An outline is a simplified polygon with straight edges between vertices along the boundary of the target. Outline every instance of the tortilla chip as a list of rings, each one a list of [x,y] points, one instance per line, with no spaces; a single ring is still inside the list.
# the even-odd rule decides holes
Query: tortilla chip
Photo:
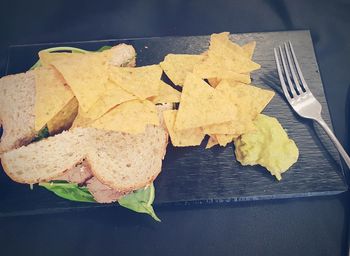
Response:
[[[237,102],[239,105],[244,106],[244,111],[254,119],[266,106],[270,102],[273,97],[275,93],[272,91],[260,88],[253,85],[247,86],[246,84],[235,81],[223,80],[217,87],[216,89],[227,95],[233,102]]]
[[[94,122],[95,120],[89,118],[85,116],[86,114],[79,106],[78,111],[78,113],[74,120],[71,128],[80,127],[88,127],[90,123]]]
[[[217,140],[219,145],[224,147],[229,143],[230,143],[235,139],[239,136],[238,135],[230,134],[216,134],[215,136]]]
[[[218,140],[217,140],[215,135],[210,135],[209,139],[208,140],[207,144],[205,148],[207,149],[211,148],[216,145],[218,145]]]
[[[45,67],[53,65],[53,62],[63,60],[70,57],[71,56],[81,56],[82,53],[61,52],[48,52],[43,50],[38,53],[40,61],[42,66]]]
[[[202,127],[205,134],[238,134],[238,135],[251,131],[255,130],[255,127],[253,122],[252,119],[247,116],[243,118],[238,118],[234,120],[226,122],[214,124],[207,126]]]
[[[159,63],[161,67],[169,78],[174,84],[179,86],[183,86],[186,76],[187,72],[192,72],[195,65],[196,65],[205,59],[205,56],[201,55],[178,54],[168,54],[165,58],[163,62]]]
[[[209,84],[213,87],[215,88],[220,82],[222,80],[218,78],[209,78],[207,79]]]
[[[255,49],[256,45],[256,41],[252,41],[242,46],[243,49],[246,55],[249,59],[252,59]]]
[[[88,112],[84,112],[83,110],[79,112],[79,116],[83,116],[85,120],[86,119],[95,120],[97,119],[114,107],[122,103],[130,100],[137,99],[137,97],[127,92],[113,82],[109,80],[107,80],[106,87],[106,89],[102,95],[96,102],[89,110]]]
[[[193,72],[205,78],[211,78],[215,77],[224,78],[228,78],[237,76],[230,75],[230,73],[237,74],[235,73],[242,74],[248,73],[257,69],[261,66],[253,68],[240,60],[236,59],[231,59],[219,56],[212,55],[194,67]],[[247,82],[242,80],[238,81]],[[245,75],[241,77],[246,77]]]
[[[63,58],[58,59],[52,62],[54,66],[62,75],[72,90],[78,101],[81,108],[86,112],[90,109],[95,102],[101,97],[105,90],[105,86],[107,79],[107,64],[104,55],[100,53],[88,53],[84,54],[68,54]]]
[[[159,118],[157,112],[156,106],[151,102],[147,100],[130,100],[132,101],[125,102],[119,105],[108,112],[100,118],[93,122],[87,126],[105,130],[124,132],[132,134],[136,134],[144,132],[146,125],[150,124],[155,125],[159,125]]]
[[[212,34],[211,37],[209,49],[208,54],[208,59],[215,58],[220,60],[225,63],[225,62],[229,62],[225,65],[230,68],[230,70],[237,72],[247,73],[256,70],[260,68],[260,65],[254,62],[249,58],[245,52],[242,47],[237,44],[233,43],[229,38],[229,32],[224,32],[219,34]]]
[[[226,80],[222,85],[218,86],[219,90],[223,92],[228,94],[231,99],[240,98],[241,105],[244,98],[246,102],[251,102],[250,105],[249,112],[251,119],[255,119],[258,114],[262,112],[269,102],[271,101],[275,94],[275,92],[270,90],[260,88],[252,84],[248,87],[246,84],[240,83],[236,81],[232,81]],[[227,84],[224,83],[227,82]]]
[[[235,119],[236,113],[236,109],[234,105],[230,103],[229,98],[228,98],[220,92],[215,92],[217,91],[201,79],[193,74],[189,73],[187,74],[181,97],[180,105],[175,124],[175,130],[181,130],[205,126],[216,123],[221,123]]]
[[[70,88],[64,84],[64,80],[56,70],[52,67],[39,67],[34,71],[35,73],[36,97],[35,102],[35,130],[40,131],[55,115],[61,111],[64,107],[74,96]]]
[[[159,87],[160,79],[162,74],[162,70],[159,65],[152,65],[146,66],[133,68],[127,67],[110,67],[109,78],[119,86],[128,92],[136,96],[142,100],[159,94]]]
[[[251,82],[249,74],[242,74],[248,71],[241,64],[241,63],[236,61],[230,60],[226,61],[222,58],[214,57],[210,57],[199,64],[194,67],[193,73],[201,78],[208,79],[214,78],[219,79],[229,79],[245,83],[249,83]]]
[[[150,99],[154,104],[163,103],[176,103],[180,102],[181,94],[182,93],[178,91],[166,83],[162,81],[160,81],[159,88],[159,95],[151,98]]]
[[[210,52],[218,54],[218,52],[220,56],[229,55],[230,57],[232,56],[238,58],[243,58],[245,55],[244,50],[237,44],[231,41],[229,37],[231,33],[227,32],[224,32],[220,33],[213,33],[210,37],[210,41],[209,52],[208,52],[210,55]],[[226,52],[223,51],[226,50]]]
[[[55,115],[47,124],[47,125],[50,135],[56,134],[62,131],[62,130],[66,130],[70,128],[76,117],[78,112],[78,108],[79,104],[76,98],[77,97],[73,97],[60,112]]]
[[[173,146],[179,147],[194,146],[200,145],[204,137],[205,136],[200,128],[187,129],[185,130],[177,131],[174,129],[175,119],[176,121],[177,110],[167,110],[163,112],[163,114],[164,120],[172,142]]]
[[[230,101],[236,105],[237,110],[236,119],[226,122],[219,124],[215,124],[208,126],[203,127],[204,133],[209,134],[235,134],[239,135],[255,129],[255,127],[253,123],[253,119],[262,111],[271,100],[274,95],[273,91],[266,90],[253,86],[247,86],[246,84],[224,80],[223,79],[216,88],[216,90],[221,91],[225,95],[230,98]]]

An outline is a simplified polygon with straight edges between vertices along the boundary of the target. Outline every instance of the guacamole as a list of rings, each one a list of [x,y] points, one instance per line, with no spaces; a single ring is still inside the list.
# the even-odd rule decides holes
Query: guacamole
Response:
[[[254,121],[254,123],[257,129],[253,131],[244,134],[234,141],[236,158],[242,165],[254,165],[258,164],[264,167],[279,180],[281,180],[281,174],[288,170],[297,160],[299,155],[298,149],[294,141],[288,138],[288,136],[281,125],[276,118],[271,117],[261,114],[260,113]]]

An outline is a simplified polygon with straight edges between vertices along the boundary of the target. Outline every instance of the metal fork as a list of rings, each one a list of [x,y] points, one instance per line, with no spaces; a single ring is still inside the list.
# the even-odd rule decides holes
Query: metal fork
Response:
[[[343,158],[349,168],[350,168],[350,158],[334,134],[321,116],[322,107],[318,100],[314,96],[310,90],[303,76],[291,42],[284,43],[284,47],[279,46],[278,49],[274,48],[275,59],[279,76],[283,91],[287,100],[295,111],[302,117],[314,120],[323,128],[334,144]],[[285,76],[289,87],[289,91],[284,78]],[[281,66],[280,59],[283,61]]]

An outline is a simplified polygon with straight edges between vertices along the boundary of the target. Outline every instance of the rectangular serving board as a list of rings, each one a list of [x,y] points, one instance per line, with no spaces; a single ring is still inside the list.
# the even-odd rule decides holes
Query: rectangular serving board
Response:
[[[263,67],[259,70],[252,73],[252,83],[262,88],[275,90],[276,95],[264,111],[267,115],[276,117],[287,131],[289,135],[296,143],[300,152],[299,160],[290,170],[283,175],[283,179],[279,182],[263,168],[258,166],[242,166],[235,160],[233,144],[229,144],[226,148],[216,146],[210,150],[205,149],[206,140],[200,147],[174,148],[169,144],[161,173],[155,182],[156,192],[155,205],[173,204],[215,203],[280,198],[288,198],[335,194],[345,191],[347,187],[337,152],[325,134],[310,121],[300,118],[294,113],[285,100],[280,87],[273,52],[273,48],[287,41],[292,42],[305,77],[310,88],[323,107],[323,115],[327,123],[331,126],[331,121],[322,83],[309,31],[287,31],[279,32],[236,34],[231,34],[231,39],[241,44],[254,40],[257,44],[253,59]],[[37,53],[43,49],[59,46],[69,46],[92,50],[96,50],[101,47],[107,45],[113,46],[119,43],[125,43],[133,45],[137,52],[137,66],[159,63],[169,53],[200,54],[208,48],[210,36],[192,36],[188,37],[170,37],[112,40],[60,43],[20,45],[10,47],[7,68],[7,74],[13,74],[27,71],[37,60]],[[36,185],[32,191],[28,186],[12,182],[1,169],[0,176],[0,216],[12,216],[62,212],[88,208],[105,207],[117,207],[117,203],[106,205],[70,202],[57,197],[50,192]]]

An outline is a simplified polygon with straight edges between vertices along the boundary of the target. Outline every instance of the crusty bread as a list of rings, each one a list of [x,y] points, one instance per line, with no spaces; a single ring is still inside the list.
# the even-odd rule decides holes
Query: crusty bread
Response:
[[[153,181],[161,171],[162,161],[166,150],[167,138],[167,134],[163,128],[159,126],[153,126],[149,125],[146,129],[145,133],[136,135],[125,134],[117,132],[107,132],[100,130],[88,130],[92,139],[87,155],[87,160],[90,164],[91,170],[95,177],[99,179],[104,184],[121,192],[126,192],[142,188]]]
[[[30,144],[4,153],[1,158],[1,162],[4,170],[10,178],[17,182],[33,184],[43,181],[49,181],[62,174],[66,170],[71,168],[85,157],[82,153],[82,151],[85,147],[85,140],[81,139],[81,131],[78,130],[76,133],[65,131],[58,135],[44,139],[38,142]]]
[[[134,48],[130,45],[128,45],[123,43],[115,46],[110,49],[109,54],[109,64],[113,66],[132,67],[136,66],[136,53]]]
[[[161,170],[162,160],[165,154],[168,134],[162,126],[155,126],[149,125],[144,134],[133,135],[117,132],[100,130],[93,128],[77,128],[26,146],[4,153],[1,158],[4,170],[13,180],[22,183],[36,183],[42,181],[49,181],[61,175],[67,170],[73,167],[84,159],[90,166],[91,171],[102,183],[111,187],[120,192],[127,192],[144,187],[153,181]]]
[[[34,129],[35,117],[35,76],[33,71],[27,71],[29,72],[6,76],[0,79],[0,124],[2,124],[3,130],[3,134],[0,141],[0,153],[28,144],[37,134]],[[111,65],[124,66],[134,66],[136,53],[132,45],[120,44],[119,45],[112,47],[108,55]],[[71,101],[69,106],[57,114],[48,125],[50,128],[50,134],[55,134],[69,128],[73,121],[73,119],[77,113],[77,107],[72,105],[75,103]]]
[[[32,70],[28,72],[15,75],[6,76],[0,79],[0,117],[3,129],[3,134],[0,141],[0,153],[21,146],[30,142],[36,134],[34,130],[34,122],[35,118],[34,114],[35,92],[35,76]]]

